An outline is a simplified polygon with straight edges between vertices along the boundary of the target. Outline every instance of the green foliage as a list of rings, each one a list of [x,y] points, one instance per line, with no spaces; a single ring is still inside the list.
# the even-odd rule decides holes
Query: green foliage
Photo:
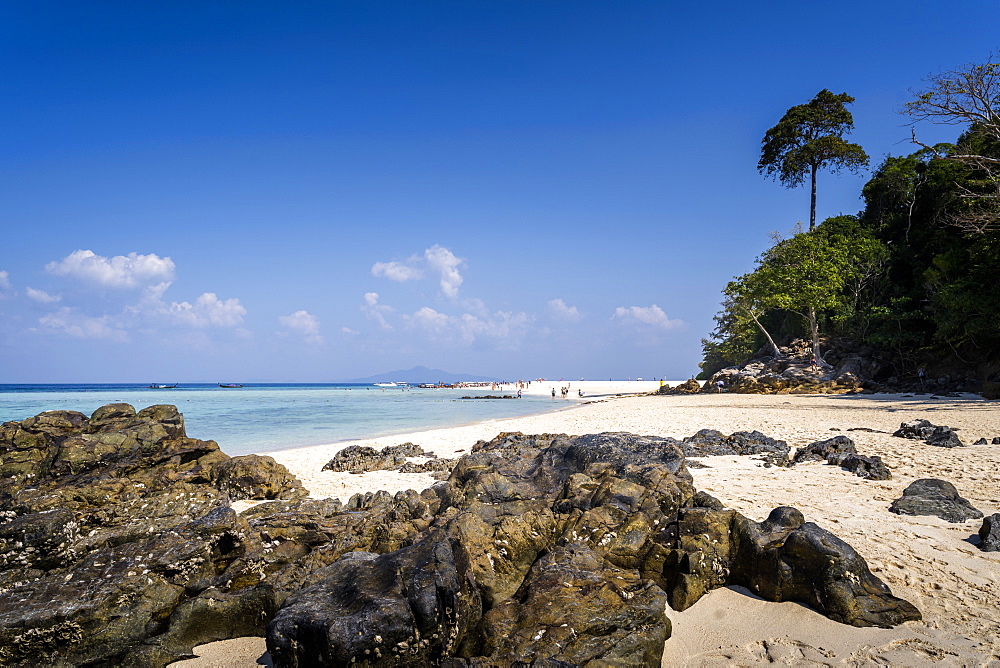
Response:
[[[845,93],[837,95],[824,88],[810,102],[790,108],[773,128],[768,130],[763,138],[758,170],[762,173],[775,178],[787,187],[801,186],[808,175],[811,181],[812,191],[810,214],[810,230],[815,226],[815,195],[817,170],[825,168],[836,173],[843,169],[855,172],[868,164],[868,157],[860,145],[847,142],[843,137],[853,129],[853,117],[844,105],[854,102],[854,98]]]
[[[925,145],[910,155],[885,158],[861,192],[866,206],[858,216],[838,216],[776,244],[761,255],[755,270],[728,283],[712,337],[703,342],[705,357],[701,367],[707,371],[739,363],[762,349],[771,337],[779,345],[801,335],[806,324],[817,345],[820,333],[848,338],[869,348],[886,363],[886,375],[910,374],[920,365],[938,365],[988,377],[1000,367],[1000,64],[972,65],[930,78],[930,86],[903,109],[917,120],[964,124],[966,129],[953,144]],[[800,185],[821,166],[856,169],[866,158],[860,148],[844,143],[841,136],[852,128],[852,119],[844,107],[852,98],[823,91],[809,104],[793,107],[764,138],[759,169],[790,187]]]

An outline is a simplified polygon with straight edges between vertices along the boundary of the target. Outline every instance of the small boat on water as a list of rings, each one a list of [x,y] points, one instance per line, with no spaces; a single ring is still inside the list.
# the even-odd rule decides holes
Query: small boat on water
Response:
[[[242,384],[234,383],[218,383],[219,388],[242,388],[243,386]]]
[[[398,385],[397,383],[393,382],[385,382],[381,383],[373,383],[374,386],[377,386],[385,388],[386,387],[397,387]]]
[[[177,384],[167,385],[169,384],[151,384],[147,387],[150,389],[172,389],[177,387]]]

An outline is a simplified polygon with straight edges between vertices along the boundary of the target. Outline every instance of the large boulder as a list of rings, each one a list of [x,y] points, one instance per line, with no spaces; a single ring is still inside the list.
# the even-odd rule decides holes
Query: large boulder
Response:
[[[936,516],[954,524],[984,517],[983,513],[971,505],[969,501],[961,497],[952,483],[938,479],[919,479],[910,484],[903,492],[901,497],[892,502],[889,511],[897,514],[918,516],[923,515]]]
[[[279,464],[271,457],[251,454],[231,458],[219,464],[217,468],[216,484],[220,490],[229,494],[230,500],[255,499],[293,499],[307,497],[308,493],[297,478],[291,475],[285,467]]]
[[[805,603],[834,620],[856,626],[891,626],[921,617],[913,605],[892,595],[888,587],[870,572],[864,559],[848,544],[813,523],[806,523],[797,508],[781,507],[775,509],[763,523],[757,523],[733,511],[695,508],[681,512],[678,523],[679,541],[673,557],[678,566],[670,590],[672,608],[683,610],[695,603],[705,590],[727,584],[741,584],[768,600],[787,600]]]

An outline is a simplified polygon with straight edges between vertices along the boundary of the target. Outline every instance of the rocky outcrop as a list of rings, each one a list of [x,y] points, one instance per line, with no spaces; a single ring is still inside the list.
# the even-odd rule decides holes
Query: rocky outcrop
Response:
[[[125,403],[98,408],[90,417],[76,411],[55,411],[0,426],[0,609],[0,664],[76,666],[81,664],[160,665],[187,654],[193,644],[248,633],[263,633],[265,619],[278,607],[274,589],[232,586],[237,572],[256,571],[266,551],[258,536],[227,504],[234,495],[293,499],[306,495],[300,483],[268,458],[228,458],[214,442],[187,438],[182,417],[173,406],[154,406],[138,411]]]
[[[228,493],[231,500],[254,499],[280,499],[303,498],[308,494],[297,479],[271,457],[251,454],[231,458],[220,463],[216,473],[216,485],[222,491]]]
[[[980,540],[979,549],[983,551],[993,552],[1000,551],[1000,514],[994,514],[984,518],[983,523],[978,533]]]
[[[404,473],[432,473],[434,478],[438,480],[446,480],[455,466],[457,459],[433,458],[422,462],[408,462],[399,468],[399,472]]]
[[[954,524],[984,517],[983,513],[972,506],[970,502],[959,495],[954,485],[949,482],[938,479],[919,479],[910,484],[903,492],[903,496],[892,502],[889,511],[901,515],[927,515],[936,516]]]
[[[401,551],[359,561],[348,556],[310,577],[323,580],[291,598],[269,627],[268,646],[281,665],[314,665],[399,663],[464,665],[567,664],[656,665],[669,630],[662,603],[684,610],[712,587],[742,583],[772,600],[799,600],[847,624],[888,626],[920,617],[913,606],[893,596],[849,546],[814,524],[805,523],[795,509],[782,509],[759,525],[693,489],[680,446],[669,439],[613,433],[575,437],[510,433],[476,445],[473,453],[460,459],[446,484],[433,488],[441,503],[428,531]]]
[[[930,445],[949,448],[956,447],[963,447],[964,445],[952,428],[945,426],[939,426],[923,419],[918,419],[907,422],[901,423],[900,428],[891,435],[897,437],[920,440]]]
[[[829,439],[818,441],[797,450],[792,460],[792,464],[813,461],[824,461],[830,464],[839,466],[863,478],[878,480],[886,480],[891,478],[891,472],[878,456],[866,456],[857,453],[854,441],[847,436],[836,436]]]
[[[713,388],[722,381],[724,391],[743,394],[841,394],[861,391],[863,387],[862,380],[856,375],[841,368],[826,369],[803,360],[786,358],[775,358],[766,360],[750,362],[741,367],[732,367],[720,370],[711,377],[705,387]]]
[[[665,384],[659,387],[657,394],[664,395],[680,395],[695,394],[703,391],[702,384],[697,380],[692,378],[672,388],[669,384]],[[706,385],[706,391],[713,390]]]
[[[722,369],[714,373],[706,384],[706,391],[715,391],[720,380],[726,392],[753,394],[842,394],[862,391],[879,368],[865,355],[865,351],[851,351],[843,345],[825,346],[825,360],[813,362],[811,343],[800,338],[779,349],[781,354],[776,356],[766,349],[758,352],[756,357],[736,366]]]
[[[682,510],[678,522],[680,557],[670,603],[676,609],[683,610],[695,602],[707,589],[724,584],[742,584],[767,600],[793,600],[808,604],[836,621],[857,626],[889,626],[920,617],[913,605],[892,596],[887,586],[871,574],[863,558],[847,544],[815,524],[806,522],[797,509],[779,506],[759,525],[734,511],[697,508]]]
[[[825,461],[832,455],[836,454],[857,453],[854,441],[848,437],[844,436],[836,436],[829,439],[818,441],[797,450],[793,458],[793,463],[799,463],[807,461]]]
[[[337,452],[333,458],[321,469],[337,472],[347,472],[358,474],[379,470],[386,470],[397,469],[407,462],[407,457],[430,456],[421,447],[409,442],[400,445],[383,447],[381,452],[367,446],[349,446]]]
[[[680,446],[683,453],[689,457],[698,457],[724,455],[761,455],[766,465],[787,466],[790,449],[785,441],[772,439],[757,431],[746,432],[740,431],[727,436],[717,430],[703,429],[692,436],[684,438]]]
[[[838,453],[827,456],[827,463],[838,466],[853,473],[859,477],[872,480],[886,480],[891,479],[891,472],[879,456],[870,456],[853,453]]]
[[[682,610],[713,587],[741,583],[769,600],[796,600],[847,624],[888,626],[920,616],[913,606],[893,596],[848,545],[791,509],[779,509],[763,524],[751,521],[692,487],[680,442],[620,433],[581,436],[502,434],[457,461],[447,481],[425,491],[355,495],[349,501],[301,499],[301,486],[265,458],[227,458],[213,442],[186,438],[181,417],[171,406],[137,411],[117,404],[88,416],[70,411],[46,414],[0,427],[0,660],[7,666],[162,665],[188,655],[193,644],[265,632],[276,665],[567,665],[656,665],[670,630],[663,602]],[[279,497],[238,514],[228,505],[239,494]],[[740,441],[755,449],[755,436]]]

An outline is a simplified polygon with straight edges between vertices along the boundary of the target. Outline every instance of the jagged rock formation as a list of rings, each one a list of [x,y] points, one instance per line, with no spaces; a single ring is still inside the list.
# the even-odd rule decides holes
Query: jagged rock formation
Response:
[[[266,631],[275,665],[509,665],[515,663],[656,665],[670,629],[663,602],[683,610],[711,587],[741,583],[771,600],[798,600],[845,624],[889,626],[920,617],[914,606],[893,596],[850,547],[791,508],[778,509],[763,523],[753,522],[692,487],[679,442],[620,433],[583,436],[502,434],[459,460],[447,481],[425,491],[356,495],[347,502],[303,499],[300,484],[266,459],[226,457],[213,442],[187,438],[176,408],[114,405],[91,415],[61,411],[2,425],[0,435],[0,662],[9,666],[162,665],[187,655],[194,644]],[[228,505],[232,494],[275,497],[238,515]]]
[[[889,511],[903,515],[934,515],[954,524],[984,517],[983,513],[971,505],[969,501],[960,496],[954,485],[949,482],[938,479],[919,479],[910,484],[903,492],[903,496],[892,502]]]
[[[225,456],[215,442],[186,438],[182,417],[173,406],[153,406],[138,412],[126,403],[100,407],[90,418],[76,411],[54,411],[0,426],[0,633],[0,663],[7,665],[78,665],[88,663],[160,665],[189,651],[192,643],[263,631],[262,612],[276,608],[273,590],[241,590],[236,573],[260,571],[261,541],[228,506],[230,497],[297,499],[307,495],[299,482],[269,458]]]
[[[965,446],[952,428],[945,426],[938,426],[924,419],[919,419],[901,423],[900,428],[892,434],[892,436],[918,440],[922,440],[929,445],[948,448],[957,447]]]
[[[450,656],[448,666],[559,662],[582,665],[590,661],[615,665],[655,665],[669,631],[662,602],[684,610],[712,587],[740,583],[772,600],[799,600],[846,624],[887,626],[920,617],[914,606],[894,597],[849,546],[789,508],[778,509],[765,523],[756,523],[692,488],[680,448],[670,439],[619,434],[581,436],[503,434],[460,459],[447,484],[434,488],[441,502],[429,531],[401,551],[372,558],[343,560],[314,577],[323,581],[291,597],[268,628],[268,647],[278,666],[331,665],[352,660],[361,665],[435,664]]]

